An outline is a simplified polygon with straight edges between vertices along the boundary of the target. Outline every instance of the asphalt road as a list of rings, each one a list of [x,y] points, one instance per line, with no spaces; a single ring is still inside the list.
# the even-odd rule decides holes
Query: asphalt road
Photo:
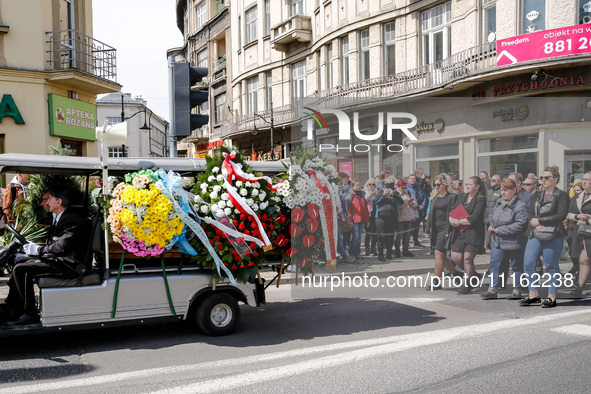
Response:
[[[268,289],[268,304],[262,308],[242,307],[241,323],[236,333],[227,337],[206,337],[190,325],[180,323],[11,338],[0,338],[0,393],[54,392],[67,393],[96,392],[123,393],[172,392],[259,392],[266,393],[317,392],[331,393],[404,392],[537,392],[584,392],[591,381],[586,365],[591,336],[591,300],[560,300],[558,308],[519,307],[515,301],[499,300],[481,301],[477,295],[459,296],[451,289],[431,293],[420,289],[408,289],[378,298],[359,297],[353,293],[345,296],[293,299],[291,285]]]

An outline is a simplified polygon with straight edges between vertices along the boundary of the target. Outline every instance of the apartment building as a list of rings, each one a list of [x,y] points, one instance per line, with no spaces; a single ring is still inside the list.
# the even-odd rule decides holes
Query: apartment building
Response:
[[[149,109],[147,101],[140,96],[132,97],[131,93],[111,93],[97,100],[97,123],[99,127],[103,126],[105,121],[110,126],[127,120],[127,145],[121,145],[108,141],[108,151],[109,157],[168,157],[169,144],[168,137],[169,123]]]
[[[92,0],[57,0],[45,1],[21,0],[19,1],[0,1],[0,131],[0,152],[13,152],[49,154],[49,146],[56,146],[59,138],[72,155],[93,156],[98,153],[95,133],[96,121],[96,98],[98,94],[120,91],[121,86],[116,82],[116,50],[93,37]]]
[[[356,112],[359,134],[377,136],[372,143],[393,149],[365,149],[367,140],[357,136],[345,141],[339,138],[337,118],[325,112],[326,127],[318,127],[313,143],[335,148],[325,150],[339,170],[349,171],[352,177],[363,181],[387,168],[398,176],[406,175],[417,167],[423,167],[428,173],[451,172],[464,179],[483,170],[504,175],[512,171],[539,173],[545,165],[559,165],[566,184],[583,171],[591,169],[591,141],[588,137],[591,116],[589,35],[579,28],[575,43],[563,40],[544,47],[544,39],[576,32],[574,27],[591,22],[591,2],[587,0],[460,0],[441,1],[365,0],[230,0],[231,66],[225,72],[231,76],[231,95],[225,98],[232,115],[220,127],[221,133],[217,136],[262,160],[276,159],[290,154],[305,142],[311,111],[342,110],[353,122]],[[413,140],[401,132],[379,134],[380,115],[390,112],[413,113],[417,119]],[[533,49],[546,55],[513,62],[511,51],[497,51],[497,41],[511,45],[531,39]],[[565,45],[576,45],[577,50],[567,51]]]

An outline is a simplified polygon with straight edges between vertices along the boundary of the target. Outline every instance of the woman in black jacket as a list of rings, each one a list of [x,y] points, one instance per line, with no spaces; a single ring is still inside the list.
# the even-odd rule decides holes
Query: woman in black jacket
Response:
[[[584,191],[580,193],[571,200],[567,219],[569,219],[569,227],[573,227],[572,248],[572,256],[578,257],[579,263],[579,273],[577,287],[570,295],[580,298],[584,287],[591,272],[591,261],[590,257],[591,247],[591,235],[584,236],[579,231],[580,225],[591,225],[591,170],[583,175],[581,183]]]
[[[479,176],[474,176],[469,178],[465,185],[466,192],[459,197],[455,205],[456,208],[462,205],[468,214],[467,218],[457,218],[449,217],[449,223],[456,229],[453,233],[454,239],[451,249],[451,256],[453,261],[458,265],[463,268],[467,275],[467,279],[463,286],[458,292],[458,294],[471,294],[471,279],[475,274],[474,259],[477,254],[484,254],[485,226],[484,221],[487,202],[487,191],[484,183]]]
[[[435,263],[434,276],[442,279],[444,267],[448,269],[454,276],[458,275],[453,265],[447,256],[446,242],[451,230],[450,225],[448,220],[451,209],[454,205],[458,196],[455,190],[452,188],[444,174],[440,174],[433,179],[433,189],[435,192],[431,198],[430,212],[427,218],[427,223],[426,227],[428,232],[424,235],[431,237],[431,244],[434,250]],[[443,286],[426,287],[427,290],[439,290]]]
[[[378,260],[383,262],[392,258],[392,250],[398,215],[398,205],[405,203],[398,194],[396,196],[391,188],[385,188],[381,197],[376,200],[373,207],[372,214],[374,216],[378,235]],[[384,257],[384,248],[386,248],[386,257]]]
[[[555,187],[560,179],[557,165],[545,168],[540,178],[543,188],[532,195],[528,216],[529,226],[525,234],[529,239],[526,245],[524,257],[524,278],[529,288],[529,297],[519,302],[521,306],[540,305],[544,308],[556,307],[556,296],[560,274],[558,265],[564,242],[563,237],[566,233],[563,223],[568,213],[569,203],[568,193]],[[541,278],[538,274],[534,274],[537,260],[542,253],[546,272]],[[540,283],[549,284],[548,297],[544,302],[540,301],[538,290]]]

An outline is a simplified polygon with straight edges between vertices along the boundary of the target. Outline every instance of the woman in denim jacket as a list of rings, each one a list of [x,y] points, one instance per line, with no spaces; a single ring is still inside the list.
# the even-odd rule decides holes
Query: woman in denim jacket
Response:
[[[510,260],[514,275],[514,290],[508,299],[521,299],[519,280],[523,271],[523,255],[527,239],[524,234],[528,224],[528,210],[525,204],[520,200],[516,193],[517,183],[511,179],[506,179],[501,182],[501,198],[497,200],[488,217],[489,226],[487,230],[491,235],[490,285],[488,291],[480,296],[485,300],[497,298],[497,290],[499,283],[499,270],[502,259],[507,256]],[[509,278],[504,278],[505,282]]]
[[[568,193],[555,187],[560,179],[557,165],[545,168],[540,178],[543,189],[538,191],[532,196],[528,214],[529,226],[525,235],[529,238],[526,247],[524,257],[524,269],[529,289],[529,297],[519,302],[521,306],[540,305],[544,308],[551,308],[556,306],[556,296],[558,289],[557,285],[560,278],[559,265],[560,256],[563,248],[565,231],[563,224],[568,212],[569,202]],[[548,281],[546,277],[540,278],[534,274],[537,260],[542,253],[546,272],[550,277]],[[538,290],[540,283],[549,283],[548,298],[542,303],[540,299]]]

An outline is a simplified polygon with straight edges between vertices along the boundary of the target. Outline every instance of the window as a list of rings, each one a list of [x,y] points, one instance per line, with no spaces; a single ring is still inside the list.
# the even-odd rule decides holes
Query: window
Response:
[[[369,28],[360,32],[360,80],[366,80],[370,78],[370,68],[369,45]]]
[[[258,110],[258,102],[257,98],[258,92],[258,77],[252,77],[247,82],[247,89],[248,111],[249,114],[255,114]]]
[[[107,117],[107,121],[109,126],[116,124],[121,123],[121,117]]]
[[[395,37],[394,22],[390,22],[385,24],[384,25],[384,51],[385,49],[384,58],[385,62],[384,65],[385,75],[395,75]]]
[[[422,34],[423,56],[423,64],[431,64],[449,57],[451,53],[451,21],[450,17],[451,11],[451,1],[422,12]]]
[[[242,31],[241,18],[242,17],[238,16],[238,33],[237,37],[238,47],[240,48],[242,45]]]
[[[196,6],[197,25],[197,29],[200,29],[207,21],[206,2],[204,2]]]
[[[273,72],[270,71],[266,72],[266,94],[267,108],[269,111],[272,107],[272,73]]]
[[[522,0],[521,34],[525,34],[546,29],[546,0]]]
[[[292,0],[292,15],[303,14],[304,14],[304,0]]]
[[[225,109],[226,97],[226,93],[223,93],[215,97],[214,102],[215,100],[215,123],[219,123],[225,120]]]
[[[207,50],[202,50],[204,51],[200,51],[197,56],[197,66],[200,67],[208,67],[207,57]]]
[[[349,52],[348,37],[343,37],[342,40],[342,84],[344,85],[348,85],[349,83]]]
[[[538,134],[533,134],[514,136],[506,136],[482,139],[477,140],[478,158],[478,173],[482,171],[486,171],[490,174],[498,174],[502,177],[506,177],[512,172],[518,172],[525,175],[531,172],[537,173],[538,153]]]
[[[586,24],[591,23],[591,1],[587,0],[579,0],[579,24]]]
[[[459,173],[459,144],[456,142],[454,143],[418,146],[416,148],[416,168],[423,168],[425,172],[431,174],[452,173],[457,177]]]
[[[297,99],[305,97],[306,93],[306,71],[305,60],[301,61],[293,65],[292,75],[293,85],[293,96]]]
[[[496,41],[496,0],[482,0],[483,8],[483,32],[482,43],[491,43]]]
[[[267,36],[270,35],[271,31],[271,21],[270,4],[270,0],[265,0],[265,24],[264,28],[265,30],[265,34],[263,35]]]
[[[111,157],[125,157],[124,155],[124,151],[122,147],[118,147],[120,148],[108,148],[108,156]]]
[[[327,47],[327,57],[326,61],[327,65],[327,88],[331,88],[334,86],[333,71],[334,73],[333,62],[333,47],[330,43]]]
[[[253,7],[253,8],[246,12],[246,44],[257,40],[257,7]]]

